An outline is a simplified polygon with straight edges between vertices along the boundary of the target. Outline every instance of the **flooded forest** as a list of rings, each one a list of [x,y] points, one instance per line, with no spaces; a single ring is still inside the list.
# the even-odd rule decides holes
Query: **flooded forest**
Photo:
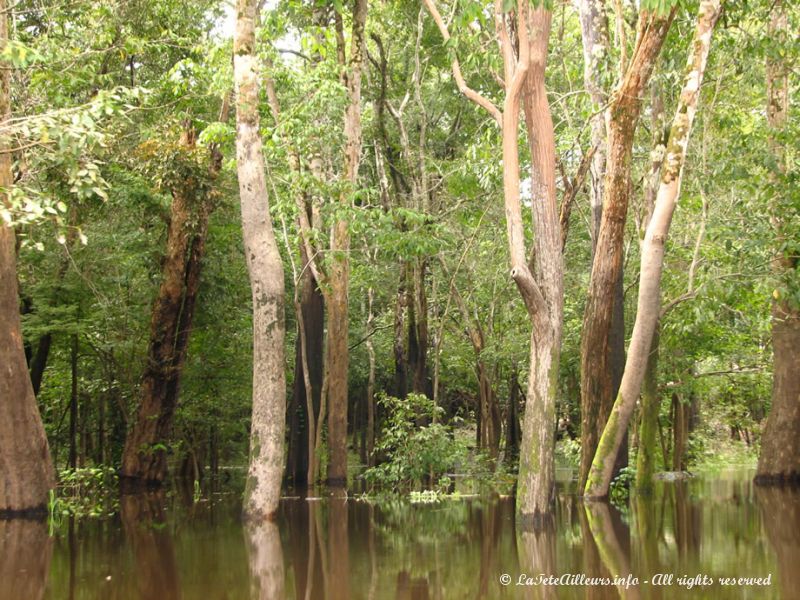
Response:
[[[640,599],[796,599],[800,585],[800,96],[800,5],[781,0],[0,0],[0,600],[261,600]]]

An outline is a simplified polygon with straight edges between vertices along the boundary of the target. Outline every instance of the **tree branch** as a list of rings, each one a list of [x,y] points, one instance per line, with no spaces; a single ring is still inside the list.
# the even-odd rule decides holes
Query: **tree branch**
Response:
[[[479,93],[468,86],[463,76],[458,59],[454,56],[452,63],[452,72],[458,88],[467,98],[487,110],[499,125],[502,126],[502,114],[499,108],[486,98]],[[434,0],[423,0],[423,2],[433,18],[443,37],[446,43],[450,41],[451,37],[448,29],[435,5]]]

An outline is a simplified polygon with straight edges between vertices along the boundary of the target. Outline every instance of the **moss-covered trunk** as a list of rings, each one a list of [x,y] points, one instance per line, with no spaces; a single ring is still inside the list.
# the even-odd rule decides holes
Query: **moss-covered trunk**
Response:
[[[658,389],[658,370],[659,328],[657,324],[654,335],[643,381],[638,448],[636,468],[636,488],[638,493],[644,495],[652,495],[655,470],[656,454],[658,447],[658,423],[660,408],[660,395]]]

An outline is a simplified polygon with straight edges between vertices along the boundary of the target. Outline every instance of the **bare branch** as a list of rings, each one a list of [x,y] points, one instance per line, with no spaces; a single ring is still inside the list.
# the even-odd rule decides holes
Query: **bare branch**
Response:
[[[458,59],[454,57],[452,63],[452,70],[458,89],[470,100],[487,110],[497,123],[502,126],[502,114],[499,108],[486,98],[479,93],[468,86],[463,76]],[[435,5],[434,0],[423,0],[423,2],[436,23],[445,42],[449,42],[451,37],[448,29]]]

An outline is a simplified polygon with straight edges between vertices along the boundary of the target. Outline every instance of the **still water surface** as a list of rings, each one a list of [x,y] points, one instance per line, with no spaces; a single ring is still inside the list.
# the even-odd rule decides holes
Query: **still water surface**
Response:
[[[751,473],[739,471],[661,485],[652,501],[633,500],[624,513],[607,504],[583,504],[566,485],[559,486],[555,529],[536,535],[515,531],[512,499],[463,499],[419,506],[399,501],[374,505],[358,500],[285,498],[277,522],[254,527],[241,524],[238,491],[218,491],[197,502],[178,493],[123,497],[118,517],[106,520],[65,521],[50,536],[45,524],[20,521],[0,522],[0,600],[59,599],[150,600],[331,599],[622,598],[638,599],[725,598],[800,598],[800,493],[756,488],[750,483]],[[517,586],[521,576],[537,577],[541,574],[563,577],[624,578],[631,586]],[[769,577],[769,586],[721,586],[718,577]],[[714,585],[689,589],[682,576],[714,578]],[[674,575],[670,585],[655,585],[657,574]]]

